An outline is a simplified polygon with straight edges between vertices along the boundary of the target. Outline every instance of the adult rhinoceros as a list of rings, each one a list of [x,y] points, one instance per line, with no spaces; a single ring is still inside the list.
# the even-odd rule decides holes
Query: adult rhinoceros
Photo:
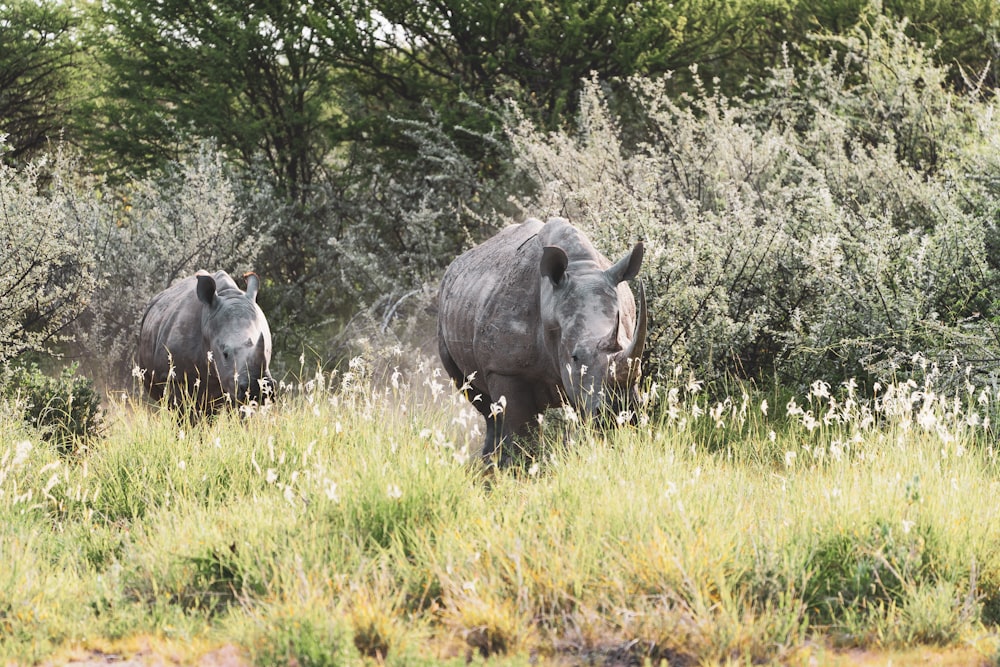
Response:
[[[580,412],[592,416],[615,396],[627,393],[636,376],[646,334],[646,308],[642,284],[638,311],[627,282],[639,273],[644,249],[640,242],[614,265],[590,244],[586,236],[563,218],[551,218],[546,224],[534,218],[510,227],[455,259],[444,275],[439,294],[438,343],[443,365],[458,386],[472,384],[466,395],[487,420],[483,457],[489,457],[512,434],[524,435],[538,414],[567,400]]]
[[[211,409],[226,401],[237,402],[260,399],[274,385],[269,370],[272,342],[267,320],[256,302],[259,280],[256,274],[246,273],[247,291],[243,292],[226,272],[218,271],[214,275],[200,271],[194,275],[179,281],[157,295],[148,304],[140,328],[138,360],[149,395],[158,400],[166,394],[175,405],[189,398],[196,401],[195,406],[200,409]]]

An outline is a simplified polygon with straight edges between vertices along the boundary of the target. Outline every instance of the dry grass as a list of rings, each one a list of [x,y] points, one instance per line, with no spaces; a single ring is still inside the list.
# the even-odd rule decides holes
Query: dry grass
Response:
[[[639,425],[604,432],[572,423],[548,433],[533,461],[488,473],[476,457],[470,410],[427,365],[374,383],[363,359],[347,371],[285,386],[281,398],[247,418],[226,414],[194,425],[147,406],[118,405],[102,440],[66,458],[22,430],[0,444],[0,550],[12,568],[0,575],[0,648],[18,664],[67,659],[70,650],[140,653],[128,643],[145,636],[182,654],[181,662],[198,663],[218,647],[233,643],[252,664],[435,664],[449,660],[523,663],[668,664],[846,664],[852,657],[891,656],[896,665],[917,656],[995,658],[1000,604],[996,461],[983,422],[993,399],[956,403],[921,386],[864,410],[844,411],[846,388],[814,391],[789,406],[760,410],[761,397],[748,394],[721,404],[694,391],[651,390]]]

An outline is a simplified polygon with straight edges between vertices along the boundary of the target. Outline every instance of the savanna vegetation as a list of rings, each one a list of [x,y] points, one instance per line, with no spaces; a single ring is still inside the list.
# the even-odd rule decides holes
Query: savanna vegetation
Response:
[[[483,420],[443,379],[436,360],[417,360],[396,349],[373,360],[356,357],[339,373],[305,372],[280,388],[279,398],[243,420],[233,414],[192,424],[121,394],[110,395],[102,435],[67,451],[27,426],[12,403],[0,417],[6,436],[0,455],[1,647],[13,664],[58,663],[118,656],[180,663],[256,665],[465,664],[853,664],[874,650],[900,664],[926,664],[929,649],[953,664],[996,664],[1000,610],[996,449],[989,425],[998,397],[984,386],[937,394],[938,369],[927,363],[923,380],[888,385],[866,400],[852,382],[836,387],[819,381],[801,395],[764,394],[745,384],[718,400],[683,372],[647,387],[637,423],[605,432],[555,411],[545,415],[542,444],[522,464],[496,471],[474,463]]]
[[[15,1],[0,4],[0,557],[0,655],[18,664],[71,660],[75,651],[127,652],[149,642],[191,661],[229,643],[247,664],[320,665],[457,661],[688,664],[837,662],[848,651],[941,647],[959,663],[995,664],[1000,656],[1000,565],[995,548],[997,362],[1000,358],[1000,121],[996,118],[1000,8],[995,2],[741,0],[737,2],[406,2],[367,0],[284,3],[185,0]],[[639,407],[608,432],[556,410],[543,417],[541,442],[508,470],[487,470],[476,459],[480,418],[443,378],[433,358],[435,285],[452,257],[510,222],[553,215],[570,217],[610,257],[642,238],[651,318]],[[272,371],[283,383],[276,401],[193,424],[143,401],[134,389],[134,349],[141,312],[151,295],[199,268],[257,272],[276,347]]]

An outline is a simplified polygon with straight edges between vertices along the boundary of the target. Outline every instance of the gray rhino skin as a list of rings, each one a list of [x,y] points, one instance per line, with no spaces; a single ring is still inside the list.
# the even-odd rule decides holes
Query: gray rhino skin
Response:
[[[171,404],[178,405],[188,398],[196,400],[195,408],[210,411],[224,402],[259,400],[274,386],[268,369],[273,345],[266,317],[256,302],[259,280],[255,273],[246,274],[247,291],[243,292],[226,272],[218,271],[213,276],[203,270],[179,281],[157,295],[149,302],[141,323],[138,356],[139,367],[144,371],[144,382],[151,398],[159,401],[168,391]]]
[[[489,457],[513,434],[524,436],[537,415],[568,400],[581,414],[594,415],[615,398],[632,390],[646,335],[646,302],[640,282],[638,314],[631,290],[624,282],[638,275],[644,253],[641,242],[614,265],[594,248],[585,235],[564,219],[552,218],[545,224],[535,218],[510,227],[455,259],[444,274],[439,295],[438,339],[441,362],[457,386],[472,385],[465,395],[487,420],[483,457]],[[503,413],[494,404],[503,396],[506,402]]]

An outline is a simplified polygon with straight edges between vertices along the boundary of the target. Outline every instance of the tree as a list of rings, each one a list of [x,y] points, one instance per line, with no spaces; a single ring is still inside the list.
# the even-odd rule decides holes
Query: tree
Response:
[[[165,0],[157,3],[140,0],[111,0],[106,4],[109,29],[102,53],[110,71],[110,85],[106,93],[106,141],[115,153],[128,158],[130,164],[148,167],[179,158],[186,145],[177,138],[186,134],[213,138],[249,166],[261,159],[279,186],[293,201],[303,201],[329,148],[336,143],[345,123],[336,103],[340,91],[328,61],[339,45],[329,36],[341,30],[339,5],[328,2],[291,3],[269,0],[262,2]]]
[[[69,116],[67,93],[79,50],[72,36],[79,22],[75,12],[67,5],[16,0],[0,4],[0,135],[7,135],[4,159],[17,162],[40,148],[48,140],[57,137],[67,124]]]
[[[767,56],[755,59],[771,64],[778,52],[778,44],[762,45],[756,35],[784,14],[786,3],[779,0],[679,0],[675,2],[635,2],[631,0],[509,0],[499,3],[470,0],[369,0],[371,16],[380,16],[391,29],[380,28],[371,37],[376,47],[363,52],[370,60],[356,59],[350,64],[381,84],[380,89],[411,98],[427,99],[440,112],[446,112],[461,94],[483,103],[496,97],[511,98],[550,128],[574,117],[583,82],[596,72],[607,82],[635,74],[657,75],[672,71],[684,73],[693,62],[723,73],[726,63],[765,51]]]

